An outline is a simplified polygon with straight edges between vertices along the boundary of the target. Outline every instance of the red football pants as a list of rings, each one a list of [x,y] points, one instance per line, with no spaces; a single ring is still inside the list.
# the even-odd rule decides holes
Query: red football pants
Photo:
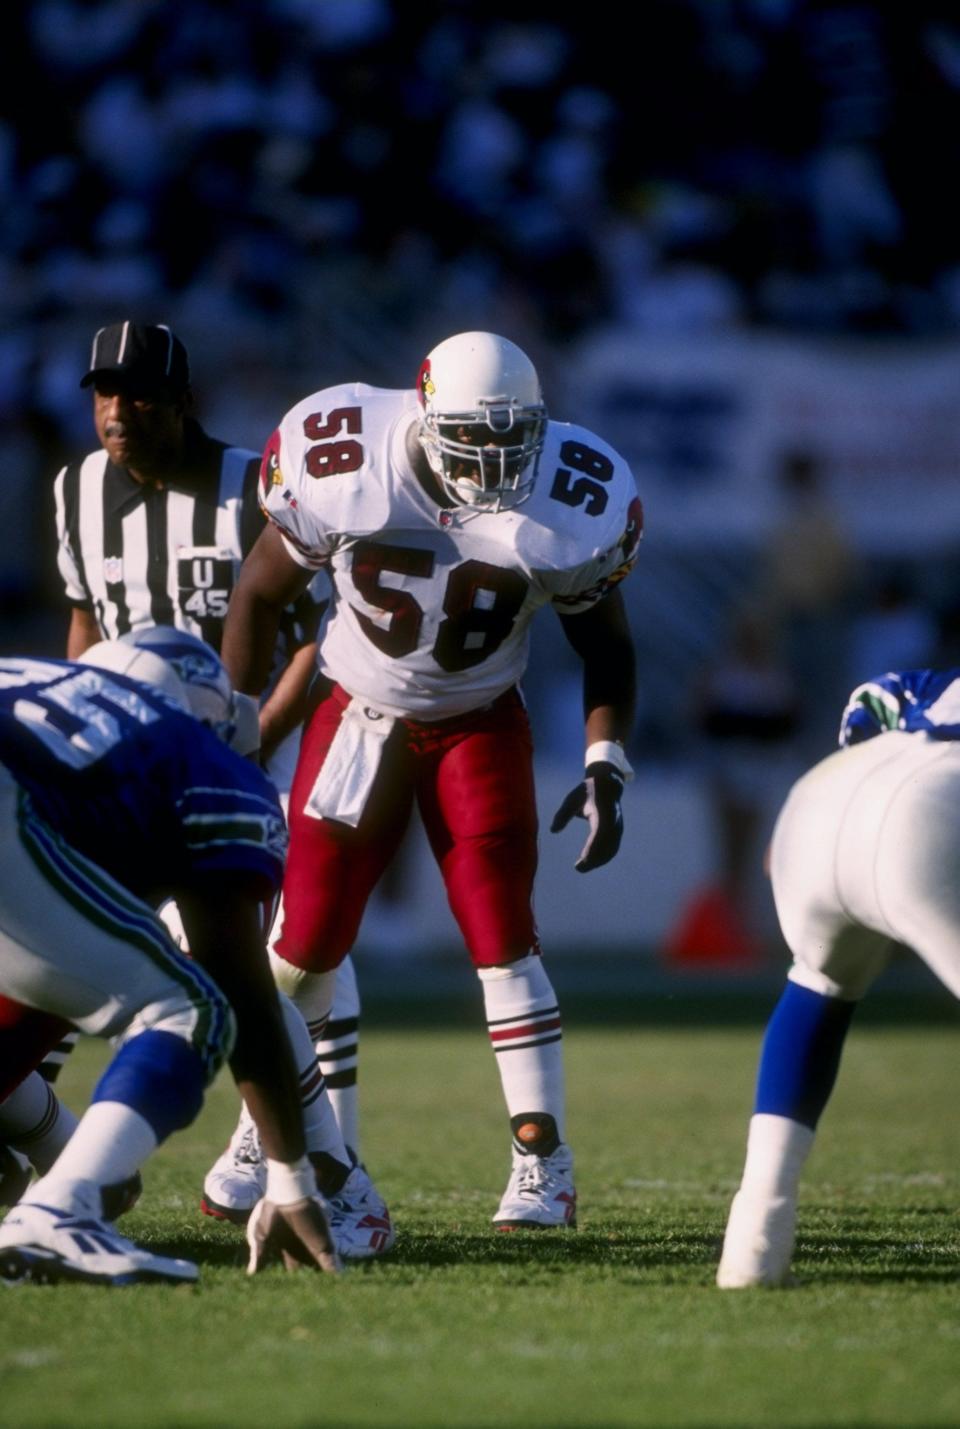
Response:
[[[4,996],[0,996],[0,1101],[5,1100],[28,1074],[40,1065],[49,1051],[55,1047],[72,1028],[71,1024],[56,1016],[28,1007]]]
[[[318,973],[336,968],[353,946],[369,896],[397,850],[416,801],[454,915],[475,965],[488,966],[516,960],[538,946],[531,899],[537,862],[537,819],[532,768],[532,742],[527,714],[517,691],[512,689],[483,710],[432,725],[399,719],[388,738],[369,800],[357,827],[309,817],[302,812],[335,734],[348,696],[337,687],[317,709],[304,733],[290,800],[290,845],[283,887],[284,920],[276,951],[290,963]]]

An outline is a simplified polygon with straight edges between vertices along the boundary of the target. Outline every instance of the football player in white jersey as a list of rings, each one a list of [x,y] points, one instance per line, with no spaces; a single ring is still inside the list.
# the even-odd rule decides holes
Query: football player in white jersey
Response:
[[[789,1285],[800,1177],[837,1077],[843,1047],[857,1004],[886,965],[897,943],[911,947],[955,996],[960,997],[960,817],[960,669],[889,672],[854,689],[841,720],[840,749],[818,763],[793,786],[775,827],[770,852],[770,873],[780,924],[795,961],[764,1036],[742,1180],[730,1210],[716,1282],[723,1289]]]
[[[554,832],[579,815],[589,828],[575,868],[585,873],[613,859],[622,838],[621,792],[631,772],[623,747],[634,721],[635,653],[618,585],[635,563],[643,516],[632,473],[616,451],[582,427],[548,420],[535,366],[515,344],[493,333],[467,332],[445,339],[423,361],[415,390],[386,390],[352,382],[312,394],[286,414],[267,446],[261,474],[261,501],[269,522],[241,571],[224,626],[223,656],[239,689],[256,694],[265,683],[279,612],[321,567],[329,572],[336,597],[319,655],[324,690],[305,731],[290,803],[291,846],[284,887],[285,916],[274,960],[275,977],[313,1025],[327,1017],[336,968],[352,947],[371,891],[396,851],[416,801],[459,928],[478,972],[512,1130],[512,1172],[493,1222],[498,1228],[575,1226],[573,1159],[566,1138],[560,1014],[540,952],[531,904],[538,845],[531,733],[518,683],[526,667],[529,622],[539,607],[552,604],[584,666],[585,772],[554,818]]]

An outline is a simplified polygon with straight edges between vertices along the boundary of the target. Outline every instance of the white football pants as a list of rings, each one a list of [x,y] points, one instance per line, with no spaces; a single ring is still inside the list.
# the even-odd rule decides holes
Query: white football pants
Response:
[[[223,994],[203,970],[179,953],[152,910],[69,845],[33,813],[8,771],[0,764],[0,992],[24,1005],[64,1018],[91,1035],[125,1038],[149,1027],[171,1032],[195,1047],[212,1074],[231,1051],[234,1017]]]
[[[917,953],[952,993],[960,998],[960,743],[934,740],[920,734],[889,732],[835,753],[820,762],[794,785],[777,820],[771,848],[771,882],[782,931],[795,960],[789,978],[811,990],[849,1000],[860,999],[891,957],[893,941],[907,945]]]

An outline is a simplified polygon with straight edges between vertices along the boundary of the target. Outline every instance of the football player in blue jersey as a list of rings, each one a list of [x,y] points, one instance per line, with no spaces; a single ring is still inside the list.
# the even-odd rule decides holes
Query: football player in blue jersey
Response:
[[[6,1015],[0,1019],[0,1100],[24,1084],[65,1022],[116,1042],[118,1049],[97,1084],[90,1107],[60,1155],[0,1224],[0,1277],[6,1280],[78,1280],[109,1284],[196,1280],[195,1265],[138,1248],[104,1220],[100,1187],[128,1181],[160,1142],[195,1119],[211,1079],[226,1058],[257,1125],[268,1161],[267,1192],[248,1228],[251,1273],[273,1257],[335,1271],[339,1261],[306,1145],[297,1066],[264,947],[264,909],[278,891],[287,839],[277,794],[257,766],[227,745],[250,718],[213,650],[191,635],[168,629],[140,632],[93,649],[83,663],[17,658],[0,660],[0,984]],[[151,905],[175,895],[193,955],[178,952]]]
[[[839,749],[813,767],[791,790],[775,826],[770,853],[770,874],[780,925],[794,958],[787,984],[765,1031],[742,1180],[730,1210],[716,1283],[725,1289],[788,1284],[794,1244],[799,1179],[833,1087],[854,1010],[900,943],[911,947],[955,996],[960,992],[960,669],[892,672],[855,688],[842,717]]]

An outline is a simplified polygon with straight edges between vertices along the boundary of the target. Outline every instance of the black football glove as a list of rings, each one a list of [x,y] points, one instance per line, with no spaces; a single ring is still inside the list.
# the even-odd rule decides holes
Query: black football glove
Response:
[[[566,796],[551,822],[551,832],[555,833],[565,828],[574,816],[586,819],[589,826],[589,833],[575,865],[576,871],[587,872],[608,863],[618,853],[623,831],[621,800],[625,780],[624,775],[613,764],[603,761],[587,764],[583,781]]]
[[[250,1252],[247,1273],[252,1276],[274,1260],[281,1259],[288,1270],[308,1267],[336,1275],[342,1268],[324,1208],[319,1198],[311,1196],[282,1206],[263,1198],[257,1203],[247,1223],[246,1236]]]

